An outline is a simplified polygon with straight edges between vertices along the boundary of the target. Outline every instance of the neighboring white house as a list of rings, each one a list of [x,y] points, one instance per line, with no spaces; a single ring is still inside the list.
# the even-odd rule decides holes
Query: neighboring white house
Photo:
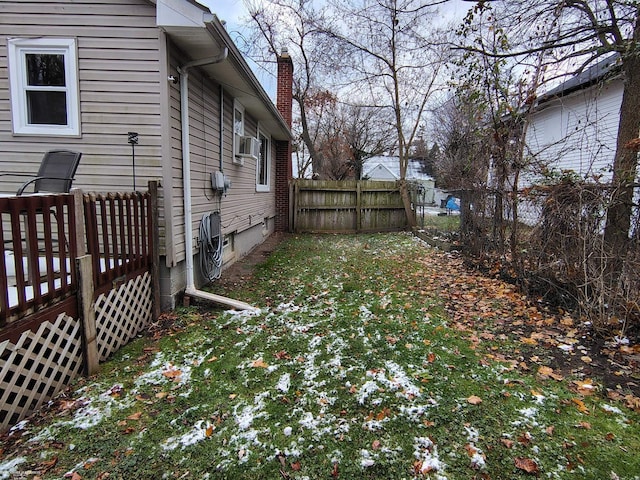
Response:
[[[619,57],[614,54],[538,97],[535,108],[528,121],[525,143],[525,153],[531,160],[529,170],[521,173],[518,187],[522,188],[540,180],[540,167],[560,173],[572,172],[587,180],[606,182],[611,179],[616,146],[617,134],[623,89],[623,80],[619,73]],[[518,208],[519,220],[532,226],[538,222],[540,211],[539,206],[521,198]],[[511,212],[506,211],[505,215],[510,218]]]
[[[400,179],[400,172],[399,157],[395,156],[375,156],[368,159],[364,162],[362,170],[363,174],[363,179],[376,180],[390,180],[392,181]],[[422,194],[420,198],[421,203],[426,204],[433,204],[435,201],[435,180],[430,176],[422,172],[420,161],[415,161],[409,160],[406,175],[406,180],[422,186]]]
[[[529,154],[551,168],[562,170],[571,170],[585,178],[602,175],[602,179],[606,181],[611,178],[611,167],[615,156],[617,133],[623,89],[623,80],[619,74],[619,57],[615,55],[602,61],[539,97],[535,110],[529,121],[526,142]]]

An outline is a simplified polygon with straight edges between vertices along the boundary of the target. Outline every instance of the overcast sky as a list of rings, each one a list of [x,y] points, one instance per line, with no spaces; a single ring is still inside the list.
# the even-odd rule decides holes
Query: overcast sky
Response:
[[[225,21],[227,25],[227,30],[234,41],[238,44],[237,35],[242,34],[245,29],[242,25],[243,20],[248,16],[243,0],[196,0],[202,4],[209,8],[211,12],[217,15],[219,19]],[[443,21],[461,20],[470,7],[475,3],[461,0],[451,0],[439,7]],[[275,102],[275,94],[276,86],[275,78],[270,74],[261,69],[254,63],[248,59],[249,64],[267,92]]]

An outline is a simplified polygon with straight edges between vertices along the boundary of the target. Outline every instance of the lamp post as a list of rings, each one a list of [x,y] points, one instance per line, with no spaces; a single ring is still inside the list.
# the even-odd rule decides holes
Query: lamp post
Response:
[[[133,177],[133,190],[136,191],[136,182],[135,159],[135,145],[138,144],[138,133],[136,132],[128,132],[128,143],[131,144],[132,150],[132,155]]]

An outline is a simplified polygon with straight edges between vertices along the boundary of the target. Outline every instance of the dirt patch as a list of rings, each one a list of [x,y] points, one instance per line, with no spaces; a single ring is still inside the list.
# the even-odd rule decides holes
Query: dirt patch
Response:
[[[248,254],[228,267],[223,270],[221,278],[214,283],[225,289],[241,285],[251,278],[256,266],[264,262],[284,239],[287,237],[287,233],[277,232],[270,235],[264,242],[257,246]]]

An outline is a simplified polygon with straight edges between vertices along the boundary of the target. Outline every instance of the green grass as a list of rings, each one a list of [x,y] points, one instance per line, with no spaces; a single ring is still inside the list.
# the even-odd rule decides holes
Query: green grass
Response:
[[[313,479],[411,479],[530,478],[534,475],[516,467],[516,458],[534,462],[540,478],[640,479],[639,415],[598,395],[582,396],[568,389],[569,382],[546,381],[492,354],[517,347],[498,340],[477,345],[446,316],[438,291],[430,288],[430,256],[440,255],[406,234],[356,236],[298,236],[289,238],[256,272],[255,280],[234,291],[217,291],[260,306],[260,313],[237,313],[191,308],[178,311],[180,331],[156,340],[144,338],[132,342],[101,367],[101,374],[76,384],[72,404],[57,403],[37,426],[29,422],[10,434],[0,460],[0,478],[11,478],[10,472],[32,472],[45,480],[75,473],[85,479],[112,478]]]
[[[432,215],[425,215],[424,218],[420,216],[419,221],[420,227],[428,230],[432,230],[442,232],[458,232],[460,225],[460,215],[448,215],[444,216]]]

